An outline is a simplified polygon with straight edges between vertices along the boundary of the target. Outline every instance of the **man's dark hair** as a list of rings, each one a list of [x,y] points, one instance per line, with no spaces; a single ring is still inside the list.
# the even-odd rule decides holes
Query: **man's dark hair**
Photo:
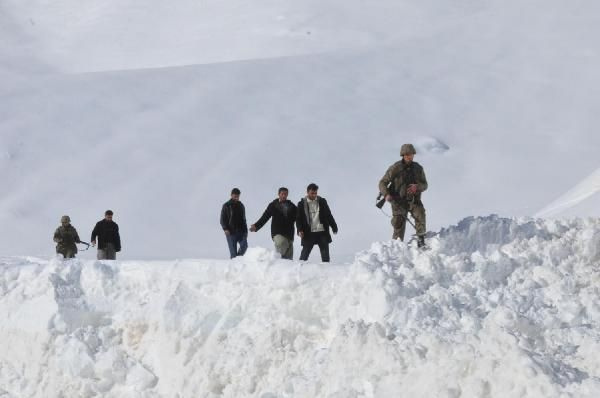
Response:
[[[309,184],[307,188],[307,192],[312,191],[318,191],[319,187],[314,183],[310,183],[312,184]]]
[[[278,193],[285,192],[289,192],[288,188],[284,187],[280,187],[278,191]]]
[[[111,210],[106,210],[105,212],[105,216],[113,216],[113,211]]]
[[[237,188],[233,188],[231,192],[231,195],[240,195],[241,193],[241,191]]]

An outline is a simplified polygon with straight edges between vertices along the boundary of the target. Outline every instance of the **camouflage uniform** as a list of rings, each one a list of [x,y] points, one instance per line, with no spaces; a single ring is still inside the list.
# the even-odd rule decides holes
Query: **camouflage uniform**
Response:
[[[63,255],[65,259],[66,258],[74,258],[77,251],[76,243],[81,243],[80,239],[76,230],[72,225],[68,223],[71,220],[66,216],[61,219],[62,225],[57,228],[54,234],[54,240],[57,244],[56,248],[56,252]]]
[[[379,186],[380,192],[385,195],[390,195],[394,198],[391,203],[392,207],[393,215],[391,223],[394,228],[393,239],[397,239],[404,240],[406,224],[406,218],[409,212],[415,220],[416,232],[421,239],[426,235],[426,216],[425,209],[421,200],[421,192],[425,191],[428,186],[425,174],[422,166],[415,162],[406,163],[403,159],[390,167],[380,181]],[[407,194],[407,187],[412,184],[417,184],[417,194]]]

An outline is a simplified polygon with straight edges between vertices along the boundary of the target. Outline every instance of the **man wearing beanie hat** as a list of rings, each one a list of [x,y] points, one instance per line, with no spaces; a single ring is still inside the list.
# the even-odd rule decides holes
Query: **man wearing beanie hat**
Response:
[[[393,216],[391,222],[394,228],[393,239],[397,239],[404,240],[406,224],[408,213],[412,215],[415,220],[416,231],[418,238],[418,246],[421,247],[425,246],[426,222],[425,209],[421,200],[421,193],[427,189],[428,185],[424,171],[421,165],[413,161],[416,150],[412,144],[403,144],[400,153],[402,159],[391,166],[379,182],[379,190],[392,205]]]
[[[71,221],[69,215],[61,216],[61,226],[56,229],[53,240],[57,243],[56,250],[57,254],[61,254],[65,259],[74,258],[77,251],[76,243],[81,243],[80,239],[76,230],[70,223]]]

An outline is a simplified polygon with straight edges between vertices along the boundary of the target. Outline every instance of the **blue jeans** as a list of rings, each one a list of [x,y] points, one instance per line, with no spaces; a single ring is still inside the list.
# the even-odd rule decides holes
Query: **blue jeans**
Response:
[[[246,251],[248,246],[247,239],[247,232],[236,232],[226,236],[231,258],[238,256],[243,256]],[[239,249],[237,248],[239,244]]]

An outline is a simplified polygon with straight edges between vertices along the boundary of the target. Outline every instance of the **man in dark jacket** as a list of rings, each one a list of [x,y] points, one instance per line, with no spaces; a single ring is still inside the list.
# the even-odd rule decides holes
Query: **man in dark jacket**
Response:
[[[105,212],[105,218],[97,223],[92,232],[91,239],[91,243],[94,247],[96,244],[96,238],[98,238],[98,243],[97,260],[116,260],[116,253],[121,251],[121,243],[118,225],[113,220],[113,213],[110,209]]]
[[[298,205],[297,218],[297,226],[298,234],[301,238],[303,247],[300,258],[301,261],[307,261],[314,245],[318,245],[321,253],[321,258],[323,262],[330,262],[329,245],[332,241],[332,239],[329,231],[330,227],[335,235],[338,231],[338,227],[328,205],[326,200],[318,195],[318,191],[319,187],[312,182],[307,188],[307,196],[300,201]]]
[[[247,240],[248,231],[246,219],[245,208],[240,199],[241,192],[238,188],[234,188],[231,192],[231,199],[223,205],[220,218],[220,223],[226,236],[231,258],[244,255],[248,247]]]
[[[81,243],[80,239],[76,230],[71,224],[70,216],[65,215],[61,217],[61,226],[56,229],[53,239],[56,244],[57,242],[56,250],[57,254],[61,254],[65,259],[74,258],[77,253],[77,248],[76,243]]]
[[[253,232],[260,230],[268,221],[272,216],[271,229],[271,235],[275,245],[277,252],[281,254],[282,258],[292,260],[293,256],[294,224],[296,220],[297,207],[287,199],[289,192],[287,188],[283,187],[278,190],[278,198],[269,204],[262,216],[255,224],[251,225],[250,230]]]

